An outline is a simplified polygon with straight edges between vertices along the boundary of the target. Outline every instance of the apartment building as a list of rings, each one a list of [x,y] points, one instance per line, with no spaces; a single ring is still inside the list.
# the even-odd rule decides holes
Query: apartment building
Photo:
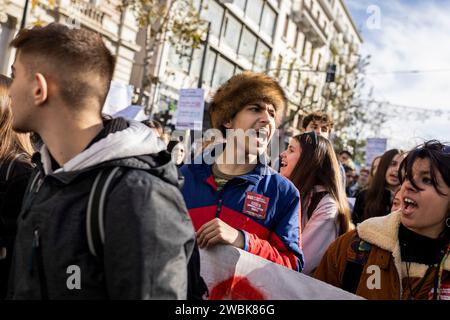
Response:
[[[201,86],[206,89],[206,98],[211,97],[217,87],[234,74],[247,70],[266,72],[278,79],[286,91],[290,102],[283,118],[294,117],[290,123],[292,134],[300,127],[301,111],[320,108],[331,111],[332,106],[327,105],[325,71],[330,62],[338,65],[337,72],[343,72],[339,67],[340,58],[345,59],[350,47],[357,51],[362,40],[346,7],[342,0],[198,0],[194,3],[201,12],[201,18],[211,22],[209,38]],[[204,46],[189,52],[181,58],[169,44],[165,43],[158,51],[159,60],[151,72],[158,82],[153,93],[153,113],[160,112],[176,104],[178,97],[178,90],[182,88],[198,88],[201,67],[203,60]]]
[[[32,7],[32,1],[28,0],[0,0],[0,72],[8,75],[14,58],[14,50],[7,46],[20,28],[24,14],[25,3],[28,1],[28,7],[25,26],[29,27],[38,24],[44,24],[56,21],[67,24],[72,27],[81,27],[95,31],[101,34],[107,46],[116,57],[117,62],[113,80],[126,84],[130,83],[131,72],[136,53],[140,48],[136,43],[136,37],[138,30],[136,19],[128,10],[122,13],[117,8],[120,0],[59,0],[53,1],[39,0],[36,6]]]
[[[153,112],[164,110],[170,105],[176,104],[179,88],[198,88],[202,62],[204,66],[201,86],[206,89],[206,97],[210,96],[217,87],[233,75],[244,70],[253,70],[263,72],[268,70],[273,49],[279,3],[274,0],[253,0],[249,1],[243,0],[228,1],[208,0],[197,0],[195,4],[203,19],[211,22],[208,45],[207,46],[206,59],[203,58],[205,51],[204,45],[188,52],[182,59],[167,42],[158,50],[156,55],[160,60],[153,63],[153,77],[159,79],[156,89],[152,93],[154,97]],[[139,86],[140,76],[133,85]]]

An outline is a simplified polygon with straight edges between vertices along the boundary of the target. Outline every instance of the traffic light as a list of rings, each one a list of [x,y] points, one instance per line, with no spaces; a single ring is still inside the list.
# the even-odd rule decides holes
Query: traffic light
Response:
[[[326,83],[330,83],[335,81],[336,69],[336,64],[329,64],[327,68],[326,77]]]

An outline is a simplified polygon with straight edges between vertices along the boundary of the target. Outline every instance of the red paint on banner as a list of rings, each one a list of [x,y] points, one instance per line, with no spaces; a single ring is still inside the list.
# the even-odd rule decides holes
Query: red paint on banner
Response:
[[[234,276],[214,286],[210,293],[209,300],[265,300],[266,298],[264,294],[259,290],[252,285],[247,278],[243,277]]]

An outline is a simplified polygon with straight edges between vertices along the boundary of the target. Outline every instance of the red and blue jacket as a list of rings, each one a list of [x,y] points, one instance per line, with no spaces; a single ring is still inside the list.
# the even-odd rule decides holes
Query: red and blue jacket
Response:
[[[294,270],[301,271],[304,266],[304,260],[301,248],[301,226],[300,199],[299,192],[291,182],[266,165],[260,164],[247,174],[229,180],[222,189],[218,192],[212,172],[212,165],[204,164],[188,164],[181,168],[185,181],[182,191],[187,207],[196,231],[205,223],[217,217],[232,227],[243,232],[245,240],[244,250]]]

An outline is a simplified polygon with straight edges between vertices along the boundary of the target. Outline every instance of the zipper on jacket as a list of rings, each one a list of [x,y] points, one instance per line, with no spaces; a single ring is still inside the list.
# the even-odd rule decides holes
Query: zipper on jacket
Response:
[[[44,181],[44,177],[40,178],[39,178],[37,182],[37,187],[35,191],[35,193],[38,193]]]
[[[216,217],[219,218],[220,216],[221,211],[223,202],[223,199],[221,198],[219,198],[216,211]]]
[[[216,218],[219,218],[221,213],[223,203],[223,199],[222,197],[224,193],[224,191],[227,187],[229,188],[231,179],[230,181],[228,181],[218,193],[219,197],[216,212]],[[235,184],[235,186],[238,186],[242,184],[245,184],[245,182],[243,183]]]
[[[37,265],[39,281],[40,285],[41,297],[42,300],[48,300],[48,296],[46,279],[44,271],[43,263],[43,259],[42,255],[40,238],[39,229],[35,229],[33,235],[32,252],[32,256],[30,270],[31,275],[33,267],[35,261]]]

